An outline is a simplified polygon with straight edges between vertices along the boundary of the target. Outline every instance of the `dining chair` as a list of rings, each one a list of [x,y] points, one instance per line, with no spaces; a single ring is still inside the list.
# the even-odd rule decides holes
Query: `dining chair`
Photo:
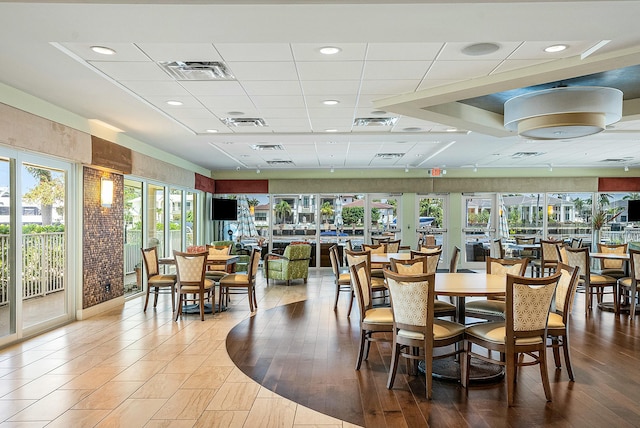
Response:
[[[539,364],[546,401],[552,400],[551,390],[547,371],[546,350],[547,325],[551,303],[561,274],[559,272],[550,276],[535,278],[520,276],[506,275],[506,317],[504,321],[475,324],[467,327],[465,331],[464,359],[462,365],[462,385],[469,390],[469,371],[472,357],[487,362],[506,366],[507,400],[508,406],[512,406],[514,402],[516,371],[518,367]],[[499,359],[491,358],[491,353],[484,355],[473,351],[474,345],[499,353]],[[534,359],[525,361],[519,360],[519,354],[525,354]]]
[[[347,263],[349,266],[354,265],[362,261],[366,261],[369,271],[372,293],[379,295],[373,298],[375,299],[382,299],[385,303],[388,296],[388,291],[385,285],[384,278],[374,277],[371,273],[371,251],[353,251],[345,250],[347,259]],[[347,316],[350,316],[354,294],[352,298]]]
[[[403,260],[390,258],[390,271],[403,275],[414,275],[435,274],[437,267],[439,255],[417,253],[418,256],[408,259]],[[434,304],[434,312],[436,317],[456,316],[456,306],[451,302],[440,301],[436,296]]]
[[[636,301],[638,298],[638,287],[637,283],[640,278],[640,250],[631,249],[629,250],[630,258],[630,277],[622,278],[618,280],[616,293],[617,297],[616,309],[616,313],[620,313],[621,303],[623,299],[629,302],[629,309],[630,319],[633,323],[635,316]]]
[[[458,271],[458,266],[461,250],[459,247],[455,246],[450,259],[449,270],[450,273],[454,273]]]
[[[340,292],[348,292],[352,296],[353,296],[351,284],[350,272],[340,272],[340,269],[338,259],[338,252],[337,245],[334,245],[329,248],[329,253],[330,261],[332,269],[334,276],[334,280],[336,288],[335,295],[334,310],[336,310],[339,298]]]
[[[494,297],[490,299],[482,299],[470,301],[466,303],[465,314],[472,317],[492,321],[500,321],[505,319],[505,299]],[[524,276],[528,263],[528,258],[514,259],[495,259],[491,257],[486,257],[486,273],[488,274],[505,276],[509,274],[513,275]]]
[[[570,247],[573,248],[580,248],[582,245],[583,238],[577,238],[573,237],[575,238],[571,238],[570,243]]]
[[[207,268],[205,274],[206,278],[211,280],[217,283],[221,278],[230,273],[228,271],[226,261],[225,263],[207,264]],[[206,245],[206,249],[208,256],[225,255],[230,255],[232,250],[232,245],[231,244],[227,245]]]
[[[540,258],[531,261],[532,269],[532,276],[544,276],[546,271],[549,273],[553,272],[558,262],[558,254],[556,246],[563,243],[553,240],[541,240],[540,243],[541,247],[540,254]]]
[[[386,246],[385,251],[388,253],[396,253],[400,252],[400,250],[401,240],[399,239],[397,240],[390,240],[386,242]]]
[[[490,244],[490,257],[494,258],[495,259],[504,259],[505,257],[505,250],[503,245],[502,244],[502,240],[503,239],[499,238],[497,239],[493,239]]]
[[[563,263],[558,263],[556,271],[561,274],[556,288],[555,295],[548,318],[547,336],[551,341],[550,347],[553,351],[555,365],[558,370],[561,366],[559,349],[562,348],[563,352],[566,369],[570,380],[574,382],[574,374],[572,368],[570,354],[569,329],[570,317],[575,298],[579,275],[579,267],[571,267]]]
[[[215,302],[215,294],[211,292],[214,287],[214,282],[205,278],[205,271],[208,252],[192,253],[174,251],[173,252],[176,264],[178,305],[175,318],[176,322],[182,313],[183,303],[193,302],[199,305],[201,320],[204,321],[205,301],[210,301],[213,309]]]
[[[147,276],[147,282],[145,302],[143,312],[146,312],[150,294],[154,293],[154,300],[153,307],[155,308],[157,304],[159,294],[167,294],[171,295],[172,311],[175,312],[175,303],[176,283],[177,279],[176,275],[170,274],[161,274],[159,271],[159,264],[158,260],[157,247],[141,248],[145,268]]]
[[[437,251],[427,252],[428,253],[411,250],[410,255],[411,253],[411,258],[426,258],[428,266],[426,273],[436,273],[437,268],[442,254],[442,249],[438,249]]]
[[[436,244],[436,242],[435,235],[425,235],[423,241],[423,245],[426,246],[435,246]]]
[[[589,247],[575,248],[565,248],[567,259],[566,264],[573,267],[580,267],[580,276],[578,286],[583,288],[585,293],[585,314],[588,314],[593,302],[593,290],[596,290],[597,302],[601,303],[604,294],[613,294],[614,300],[614,305],[617,305],[616,287],[617,283],[617,279],[610,276],[591,273],[590,264]],[[611,291],[606,293],[605,288],[611,286]]]
[[[370,343],[376,341],[383,341],[390,342],[384,337],[373,336],[377,333],[387,333],[392,331],[393,327],[393,315],[390,307],[385,307],[373,308],[372,297],[371,278],[366,260],[363,260],[349,266],[351,283],[355,294],[360,314],[360,334],[359,349],[356,364],[356,370],[360,369],[362,361],[367,359],[370,347]]]
[[[613,277],[617,279],[627,276],[627,273],[625,267],[626,261],[624,260],[600,259],[600,269],[593,269],[592,272],[602,275],[605,275]],[[597,243],[598,252],[614,254],[626,254],[628,251],[628,243],[620,244],[607,244]]]
[[[378,254],[387,253],[387,245],[386,241],[379,244],[368,245],[370,244],[362,244],[362,251],[368,251],[372,254]],[[384,276],[382,270],[384,266],[382,264],[374,263],[370,265],[371,273],[371,277],[382,278],[383,280]]]
[[[250,311],[253,312],[258,307],[255,289],[256,277],[259,266],[261,252],[261,248],[253,248],[248,268],[246,273],[235,273],[224,276],[220,281],[219,296],[219,303],[221,310],[223,305],[228,304],[230,294],[247,294],[248,298]]]
[[[385,268],[384,272],[391,296],[393,319],[393,337],[392,356],[387,385],[387,389],[392,389],[394,384],[400,357],[406,358],[408,368],[409,361],[413,361],[411,373],[414,373],[418,360],[425,360],[426,395],[427,399],[432,399],[432,368],[434,359],[445,358],[461,353],[462,348],[456,347],[452,350],[434,355],[434,348],[442,348],[461,343],[464,336],[464,325],[453,322],[435,318],[434,304],[435,300],[435,274],[402,275]],[[417,351],[422,350],[422,355]]]
[[[373,245],[379,245],[388,242],[390,239],[390,237],[371,237],[372,246]],[[363,244],[366,245],[368,244]]]
[[[430,253],[437,252],[442,250],[442,245],[423,245],[418,247],[417,252],[426,253]]]
[[[517,245],[531,245],[535,244],[535,237],[530,237],[516,236],[515,241]],[[519,251],[519,257],[526,257],[530,259],[534,259],[536,255],[536,251],[532,249],[523,249]]]

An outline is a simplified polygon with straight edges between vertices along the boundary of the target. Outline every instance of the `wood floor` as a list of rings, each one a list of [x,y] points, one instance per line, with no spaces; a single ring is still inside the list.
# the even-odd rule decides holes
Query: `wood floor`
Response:
[[[390,357],[390,345],[373,346],[368,360],[358,372],[354,370],[357,335],[357,309],[350,321],[346,316],[346,299],[341,300],[338,311],[333,311],[333,283],[330,271],[313,272],[307,286],[297,281],[292,286],[268,285],[260,275],[258,290],[258,312],[250,318],[246,298],[235,297],[228,312],[207,316],[203,323],[195,314],[173,323],[169,301],[163,295],[157,309],[142,313],[142,299],[129,300],[123,309],[65,326],[0,351],[0,427],[279,427],[350,427],[354,424],[370,427],[467,427],[545,427],[640,427],[640,411],[637,404],[640,389],[638,330],[628,317],[597,311],[585,320],[580,294],[574,311],[572,347],[576,383],[568,382],[565,370],[550,369],[554,402],[545,402],[536,367],[520,370],[515,407],[507,409],[505,383],[472,387],[468,395],[458,384],[434,381],[433,401],[424,400],[424,377],[397,376],[395,389],[388,391],[385,385]]]

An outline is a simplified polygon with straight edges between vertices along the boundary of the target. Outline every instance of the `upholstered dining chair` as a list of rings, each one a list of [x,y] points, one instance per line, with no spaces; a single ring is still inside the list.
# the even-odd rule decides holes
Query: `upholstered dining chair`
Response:
[[[256,277],[259,266],[261,252],[261,248],[253,248],[248,268],[246,273],[237,273],[226,275],[220,280],[219,297],[219,303],[220,307],[228,304],[230,294],[247,294],[248,298],[250,311],[253,312],[257,307],[257,302],[255,290]]]
[[[580,248],[582,245],[583,238],[577,238],[573,237],[575,238],[571,238],[569,247],[570,246],[572,248]]]
[[[369,271],[372,293],[378,295],[373,299],[381,299],[385,302],[388,295],[388,291],[384,282],[384,278],[371,276],[371,251],[353,251],[345,250],[347,261],[349,267],[363,261],[367,262],[367,267]],[[353,296],[352,298],[347,316],[350,316],[352,306]]]
[[[217,282],[224,276],[228,274],[227,267],[227,263],[220,263],[218,264],[207,264],[207,268],[205,272],[206,278],[211,280]],[[230,244],[228,245],[206,245],[206,251],[209,253],[207,254],[212,256],[219,255],[230,255],[232,250],[232,245]]]
[[[531,261],[532,269],[532,276],[544,276],[546,272],[550,273],[554,271],[558,261],[558,256],[557,245],[561,245],[562,242],[551,240],[541,240],[540,243],[541,246],[540,251],[540,258]]]
[[[214,282],[205,278],[205,272],[208,252],[192,253],[174,251],[173,252],[176,264],[178,304],[175,321],[181,316],[183,304],[191,301],[199,305],[201,320],[204,321],[205,301],[210,301],[213,307],[215,303],[215,297],[211,290],[214,289]]]
[[[535,237],[516,236],[515,241],[517,245],[531,245],[535,244]],[[532,249],[523,249],[519,251],[519,257],[526,257],[530,259],[535,259],[536,252]]]
[[[386,242],[386,246],[385,251],[388,253],[398,253],[400,250],[401,240],[399,239],[397,240],[390,240]]]
[[[638,282],[640,279],[640,250],[632,249],[629,250],[630,258],[630,274],[631,276],[619,279],[617,285],[617,293],[616,313],[620,313],[620,309],[622,300],[627,300],[629,303],[630,320],[633,322],[635,315],[636,302],[638,298]]]
[[[460,257],[461,250],[459,247],[455,246],[451,256],[449,266],[449,273],[453,273],[457,272],[458,268],[458,265]]]
[[[376,254],[387,253],[387,245],[386,241],[379,244],[372,244],[374,245],[364,244],[362,246],[362,251],[368,251],[372,254]],[[371,276],[374,277],[383,279],[384,277],[382,270],[384,266],[382,264],[374,263],[370,265],[371,272]]]
[[[427,269],[425,273],[436,273],[437,268],[442,255],[442,249],[436,251],[424,252],[420,252],[411,250],[410,255],[411,253],[411,258],[426,258],[428,263]]]
[[[470,301],[466,303],[465,312],[467,316],[493,321],[500,321],[505,319],[505,299],[495,297],[491,299],[482,299]],[[486,274],[506,276],[508,274],[522,276],[524,275],[528,265],[528,258],[514,259],[495,259],[491,257],[486,257]]]
[[[177,279],[176,275],[170,274],[161,274],[159,270],[157,247],[153,247],[141,249],[145,268],[147,276],[147,282],[145,302],[143,311],[146,311],[148,305],[150,293],[154,293],[154,300],[153,307],[155,308],[157,304],[159,294],[167,294],[171,295],[172,311],[175,312],[175,299],[176,283]]]
[[[618,279],[626,276],[627,274],[625,267],[626,261],[622,260],[602,259],[600,261],[600,269],[595,269],[591,271],[598,274],[610,276]],[[598,252],[616,254],[626,254],[628,251],[628,243],[620,244],[607,244],[597,243]]]
[[[497,238],[499,239],[493,239],[490,244],[490,257],[494,258],[495,259],[504,259],[505,257],[505,251],[504,247],[502,243],[502,238]]]
[[[389,241],[390,239],[390,237],[371,237],[371,241],[373,245],[378,245],[383,244]],[[367,245],[366,243],[365,245]]]
[[[435,300],[435,274],[407,275],[397,274],[385,268],[384,272],[391,296],[393,316],[393,339],[392,356],[387,384],[388,390],[393,388],[398,366],[399,359],[403,357],[408,361],[413,361],[411,373],[414,373],[417,360],[425,360],[426,397],[431,400],[432,394],[432,373],[433,359],[449,357],[460,352],[460,348],[453,349],[446,353],[440,353],[434,357],[434,348],[440,348],[455,345],[463,340],[464,326],[454,322],[435,318],[434,304]],[[420,356],[418,350],[424,351]]]
[[[338,252],[337,245],[334,245],[329,248],[329,254],[332,270],[334,275],[334,279],[336,288],[335,295],[334,310],[336,310],[339,298],[340,292],[348,292],[352,300],[353,295],[352,291],[350,273],[348,272],[341,272],[338,259]]]
[[[575,249],[566,247],[565,250],[567,259],[566,264],[570,266],[580,268],[580,273],[579,286],[583,287],[585,294],[585,314],[588,314],[593,305],[593,291],[596,290],[597,302],[601,303],[604,294],[613,294],[614,300],[614,305],[617,305],[617,297],[616,289],[617,279],[610,276],[591,273],[590,264],[589,247],[583,247]],[[607,293],[606,290],[607,287],[611,287],[611,291]]]
[[[430,253],[440,251],[442,251],[442,245],[423,245],[418,247],[417,252],[426,253]]]
[[[390,271],[403,275],[416,275],[435,274],[439,257],[439,255],[417,253],[417,256],[407,260],[403,260],[390,258]],[[436,317],[456,316],[456,306],[451,302],[439,301],[436,296],[434,303],[434,313]]]
[[[370,343],[376,341],[390,341],[384,337],[373,336],[377,333],[391,332],[393,328],[393,315],[390,307],[384,307],[374,308],[372,302],[372,297],[371,278],[366,260],[363,260],[349,266],[351,282],[356,298],[360,314],[360,334],[359,349],[356,364],[356,370],[360,369],[362,361],[367,359],[370,347]]]
[[[554,360],[556,368],[561,368],[559,351],[562,347],[566,369],[570,380],[574,382],[574,376],[571,364],[569,338],[569,330],[570,317],[576,293],[579,275],[579,267],[571,267],[563,263],[558,263],[556,271],[561,274],[556,288],[555,297],[552,303],[548,319],[547,336],[551,341],[550,347],[553,349]]]
[[[472,357],[488,362],[506,366],[507,400],[508,406],[512,406],[514,402],[515,384],[517,367],[539,364],[543,387],[547,401],[551,401],[552,397],[547,368],[546,349],[547,326],[550,307],[560,276],[559,272],[550,276],[535,278],[507,275],[506,280],[506,317],[504,321],[475,324],[465,328],[465,357],[462,363],[462,383],[468,393],[470,364]],[[473,351],[473,345],[497,352],[501,357],[497,359]],[[518,358],[519,354],[527,354],[534,361],[523,361]]]

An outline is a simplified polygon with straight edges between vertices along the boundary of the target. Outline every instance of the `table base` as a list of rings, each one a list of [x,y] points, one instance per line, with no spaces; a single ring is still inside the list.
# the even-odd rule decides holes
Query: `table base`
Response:
[[[182,308],[182,313],[187,314],[200,314],[200,309],[198,304],[191,304],[189,305],[184,305]],[[204,303],[204,313],[209,314],[213,313],[213,307],[211,303]],[[218,312],[219,310],[219,305],[215,303],[215,311]],[[226,311],[227,309],[226,307],[222,307],[222,311]]]
[[[471,362],[469,379],[470,383],[492,383],[501,381],[504,377],[504,371],[502,366],[494,364],[472,357]],[[461,374],[459,362],[454,359],[454,357],[439,359],[433,361],[432,375],[434,379],[442,380],[446,381],[459,382]],[[425,375],[425,361],[418,361],[418,370]]]

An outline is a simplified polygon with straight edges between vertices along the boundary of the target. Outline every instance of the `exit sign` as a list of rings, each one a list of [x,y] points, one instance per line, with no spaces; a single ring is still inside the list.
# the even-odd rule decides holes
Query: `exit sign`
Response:
[[[429,175],[432,177],[440,177],[442,174],[442,170],[439,168],[433,168],[429,170]]]

